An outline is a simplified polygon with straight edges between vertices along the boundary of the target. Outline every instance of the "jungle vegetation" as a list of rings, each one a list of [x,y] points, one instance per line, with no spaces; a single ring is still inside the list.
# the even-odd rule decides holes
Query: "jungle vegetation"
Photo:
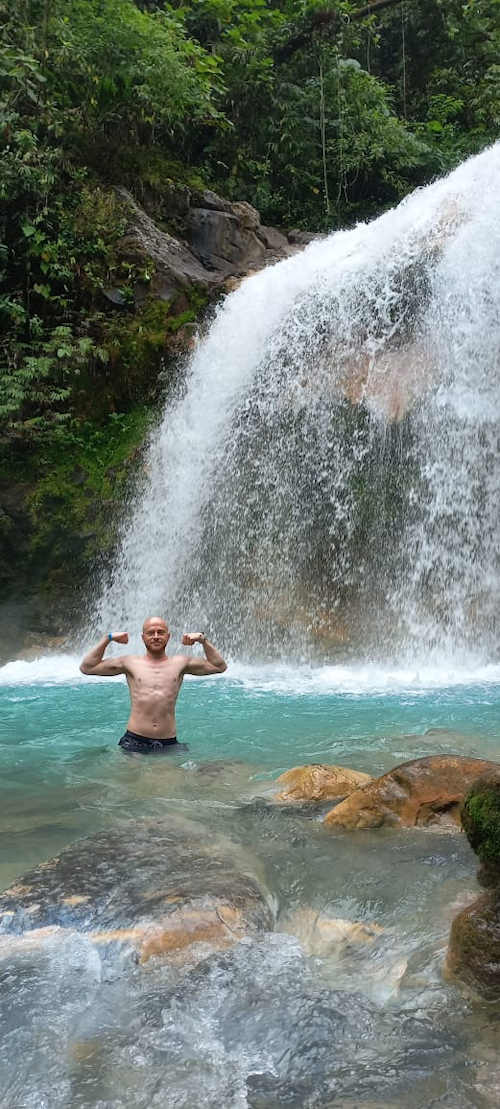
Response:
[[[7,439],[70,436],[73,419],[105,418],[112,407],[127,411],[141,399],[130,389],[100,391],[103,401],[97,414],[92,386],[106,381],[117,360],[116,328],[103,311],[101,290],[111,279],[124,290],[125,311],[133,312],[130,275],[118,262],[113,248],[123,228],[112,185],[126,184],[139,194],[143,182],[195,178],[233,199],[247,199],[260,210],[263,222],[322,231],[376,213],[497,138],[500,115],[500,0],[377,0],[363,6],[353,0],[0,0],[2,31],[0,50],[0,317],[1,321],[0,422]]]
[[[108,519],[110,500],[124,478],[123,464],[144,437],[149,407],[166,383],[147,364],[161,350],[165,328],[165,304],[135,305],[134,284],[149,277],[122,258],[117,248],[125,221],[113,186],[126,186],[140,203],[146,189],[160,198],[164,189],[209,187],[232,200],[246,200],[258,207],[264,224],[323,231],[374,215],[497,138],[500,116],[500,0],[228,0],[0,0],[0,456],[5,490],[17,482],[25,502],[23,559],[41,549],[57,568],[102,544],[96,518]],[[0,502],[0,580],[11,581],[14,552],[19,552],[16,492]],[[110,285],[119,290],[119,303],[110,304],[103,294]]]

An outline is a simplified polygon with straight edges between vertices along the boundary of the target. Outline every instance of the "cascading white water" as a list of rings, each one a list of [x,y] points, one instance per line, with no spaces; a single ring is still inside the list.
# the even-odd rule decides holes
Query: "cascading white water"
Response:
[[[95,617],[99,626],[139,629],[146,614],[163,612],[176,630],[200,625],[228,650],[243,656],[282,654],[304,657],[349,649],[360,655],[488,655],[494,649],[500,580],[500,442],[499,145],[468,161],[446,179],[417,192],[380,219],[313,243],[302,253],[252,277],[225,300],[208,335],[195,352],[181,394],[171,402],[151,438],[145,486],[131,512],[112,580],[107,582]]]

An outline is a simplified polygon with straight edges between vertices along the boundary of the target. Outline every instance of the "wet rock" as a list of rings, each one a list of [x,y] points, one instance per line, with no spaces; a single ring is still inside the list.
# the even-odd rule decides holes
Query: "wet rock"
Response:
[[[307,954],[322,957],[339,954],[352,947],[366,946],[372,944],[383,931],[382,927],[372,922],[353,921],[341,918],[333,918],[312,908],[303,908],[296,911],[281,923],[280,930],[296,937]]]
[[[445,965],[445,976],[458,979],[473,991],[490,1000],[500,1000],[500,891],[486,891],[458,915],[452,923]]]
[[[500,768],[497,773],[486,774],[474,782],[464,801],[461,814],[462,825],[472,848],[482,864],[477,878],[483,886],[490,887],[500,886]]]
[[[343,767],[319,764],[312,765],[292,768],[281,775],[277,780],[277,784],[284,786],[283,790],[276,795],[275,800],[281,802],[286,802],[310,800],[319,802],[329,800],[344,798],[368,785],[373,779],[369,774]]]
[[[329,827],[350,830],[376,828],[384,825],[409,827],[442,824],[452,827],[459,825],[461,804],[473,781],[481,774],[490,771],[500,771],[500,765],[485,760],[454,756],[439,756],[430,756],[404,763],[368,784],[364,789],[355,792],[325,816],[324,823]]]
[[[36,867],[0,896],[0,932],[19,934],[56,926],[86,934],[95,944],[107,946],[113,944],[132,946],[143,962],[152,955],[179,953],[199,944],[218,949],[227,947],[243,937],[273,927],[273,914],[264,885],[253,873],[257,865],[226,841],[209,841],[205,829],[187,822],[174,825],[143,821],[126,823],[118,829],[76,842],[55,858]]]
[[[470,844],[481,862],[477,878],[488,890],[461,911],[455,918],[452,923],[444,973],[456,978],[476,992],[490,1000],[500,1000],[500,770],[480,777],[471,787],[464,801],[462,809],[462,824]]]

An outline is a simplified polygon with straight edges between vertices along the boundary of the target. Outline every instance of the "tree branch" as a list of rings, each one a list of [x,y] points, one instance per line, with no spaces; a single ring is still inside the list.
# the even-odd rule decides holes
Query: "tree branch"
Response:
[[[314,31],[327,29],[337,35],[343,26],[350,23],[359,21],[386,8],[400,4],[403,0],[372,0],[374,1],[350,13],[341,13],[332,9],[312,12],[308,18],[306,26],[284,44],[274,51],[274,57],[276,62],[280,63],[287,60],[290,56],[307,43]]]

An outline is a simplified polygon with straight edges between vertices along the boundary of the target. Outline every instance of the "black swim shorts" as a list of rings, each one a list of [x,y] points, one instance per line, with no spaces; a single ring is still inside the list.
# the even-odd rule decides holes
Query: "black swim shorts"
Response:
[[[126,753],[155,754],[176,754],[190,750],[186,743],[179,743],[175,737],[164,739],[154,739],[137,734],[127,730],[119,741],[119,745]]]

